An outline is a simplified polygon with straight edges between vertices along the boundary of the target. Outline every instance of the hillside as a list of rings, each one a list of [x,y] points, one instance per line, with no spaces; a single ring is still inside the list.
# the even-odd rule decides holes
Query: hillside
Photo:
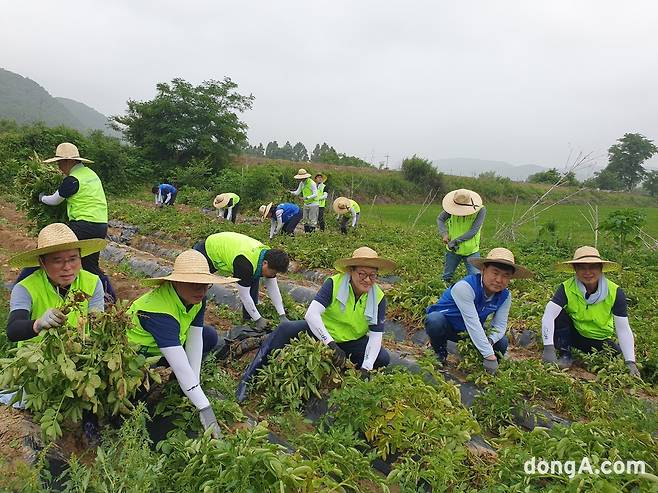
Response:
[[[83,103],[68,98],[60,97],[55,97],[73,116],[77,118],[86,129],[98,129],[104,131],[107,135],[114,136],[118,138],[121,137],[121,133],[115,131],[107,126],[108,121],[108,117],[99,112],[93,108]]]

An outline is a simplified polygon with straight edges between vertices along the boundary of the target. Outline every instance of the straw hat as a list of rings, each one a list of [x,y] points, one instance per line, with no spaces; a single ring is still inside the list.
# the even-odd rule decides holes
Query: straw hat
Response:
[[[41,230],[38,235],[37,242],[37,248],[30,250],[14,256],[8,260],[9,265],[17,267],[39,267],[39,257],[46,254],[74,249],[80,249],[80,256],[84,257],[100,251],[107,245],[108,241],[104,239],[91,239],[79,240],[73,231],[66,225],[62,223],[52,223]]]
[[[497,248],[493,248],[488,254],[486,258],[474,258],[472,257],[467,259],[470,264],[481,270],[487,263],[498,263],[508,265],[514,267],[514,273],[512,278],[516,278],[525,279],[533,277],[534,275],[531,271],[520,265],[516,264],[513,253],[505,248],[499,247]]]
[[[214,198],[213,205],[217,209],[225,207],[228,204],[231,199],[231,197],[227,194],[229,193],[222,193],[218,195]]]
[[[325,181],[326,183],[327,177],[328,176],[321,173],[317,173],[314,177],[314,179],[321,175],[324,184]]]
[[[573,256],[573,260],[562,262],[556,265],[556,270],[563,272],[573,272],[572,264],[581,264],[585,263],[590,264],[602,264],[603,272],[617,271],[621,266],[615,262],[604,260],[600,257],[599,251],[595,248],[590,246],[583,246],[576,249]]]
[[[339,259],[335,261],[334,266],[339,272],[345,272],[346,268],[352,266],[356,266],[377,268],[381,272],[388,272],[392,271],[396,268],[396,264],[392,261],[378,256],[376,251],[366,246],[355,249],[351,257]]]
[[[351,206],[351,202],[349,198],[345,197],[339,197],[334,200],[332,207],[335,212],[340,215],[344,214],[348,212]]]
[[[300,168],[297,173],[294,177],[296,179],[305,179],[310,177],[311,175],[312,174],[308,173],[306,169],[302,168]]]
[[[238,278],[224,277],[217,276],[210,273],[208,262],[203,254],[196,250],[189,249],[181,253],[176,257],[172,273],[164,277],[152,278],[143,280],[143,284],[148,285],[159,285],[166,281],[201,284],[226,284],[238,281]]]
[[[62,160],[76,160],[85,163],[93,163],[93,161],[80,157],[78,149],[74,144],[65,142],[58,145],[56,149],[55,157],[48,159],[42,162],[47,163],[56,162]]]
[[[454,190],[445,195],[442,201],[443,209],[451,215],[462,216],[467,216],[476,213],[482,207],[483,201],[479,194],[473,191],[466,189],[457,189],[459,190]]]
[[[261,220],[265,220],[267,215],[271,209],[273,205],[272,201],[267,205],[261,205],[259,208],[259,212],[262,216]]]

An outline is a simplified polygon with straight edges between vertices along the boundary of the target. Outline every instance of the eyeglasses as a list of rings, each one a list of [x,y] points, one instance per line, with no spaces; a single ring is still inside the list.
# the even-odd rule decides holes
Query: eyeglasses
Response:
[[[81,256],[76,256],[76,257],[52,259],[45,260],[44,263],[46,263],[53,267],[58,268],[62,268],[68,264],[74,266],[81,262]]]
[[[357,274],[360,280],[364,280],[369,279],[373,282],[377,280],[379,274],[375,273],[369,273],[362,271],[356,271]]]

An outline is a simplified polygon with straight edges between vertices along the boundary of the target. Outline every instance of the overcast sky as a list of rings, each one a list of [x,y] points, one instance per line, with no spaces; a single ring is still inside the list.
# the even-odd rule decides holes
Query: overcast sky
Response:
[[[378,163],[388,158],[391,165],[414,153],[430,159],[466,157],[562,167],[572,152],[592,152],[605,162],[606,149],[626,132],[639,132],[658,141],[658,3],[651,1],[556,0],[362,1],[164,1],[117,0],[107,1],[21,1],[4,1],[0,18],[0,66],[35,80],[53,95],[77,99],[108,115],[123,113],[127,99],[145,100],[154,97],[156,84],[179,76],[193,83],[230,76],[239,85],[239,92],[256,96],[253,109],[245,114],[251,143],[302,141],[308,148],[325,141],[340,151]]]

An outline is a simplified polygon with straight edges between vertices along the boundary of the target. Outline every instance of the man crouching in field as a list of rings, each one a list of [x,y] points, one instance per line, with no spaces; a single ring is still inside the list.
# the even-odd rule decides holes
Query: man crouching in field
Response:
[[[481,273],[469,275],[445,290],[438,302],[428,307],[425,328],[433,348],[439,360],[444,364],[447,357],[447,340],[458,341],[466,332],[482,355],[485,370],[494,375],[499,364],[495,353],[505,354],[509,342],[505,334],[511,302],[511,294],[507,287],[512,278],[529,278],[533,276],[532,272],[521,266],[516,264],[512,252],[504,248],[493,248],[485,259],[477,258],[468,258],[468,262],[479,269]],[[484,328],[485,319],[494,314],[490,324],[491,333],[488,337]]]

